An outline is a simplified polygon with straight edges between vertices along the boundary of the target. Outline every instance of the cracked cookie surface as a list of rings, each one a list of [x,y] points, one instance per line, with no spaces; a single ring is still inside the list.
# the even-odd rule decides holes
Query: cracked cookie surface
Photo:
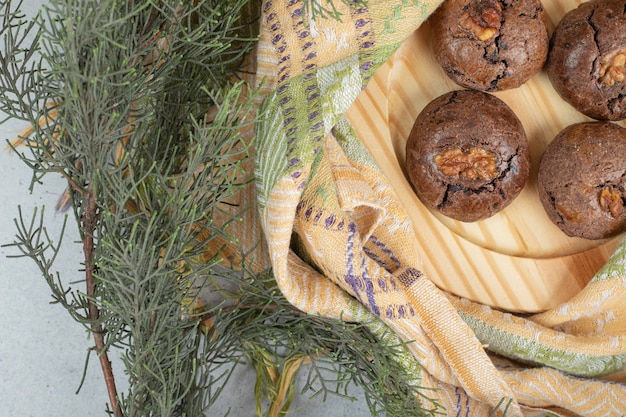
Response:
[[[522,124],[505,102],[489,94],[473,90],[461,90],[447,93],[430,102],[417,117],[406,144],[406,168],[409,179],[417,195],[423,203],[449,217],[466,222],[472,222],[490,217],[508,206],[521,191],[529,177],[530,159],[527,139]]]
[[[445,0],[429,19],[432,30],[431,41],[434,54],[437,60],[449,77],[460,86],[485,91],[499,91],[518,87],[523,84],[542,68],[547,57],[549,37],[545,19],[545,13],[540,0]]]
[[[569,236],[590,239],[608,238],[626,230],[626,129],[610,122],[585,122],[568,126],[559,133],[547,147],[539,164],[538,179],[538,188],[539,198],[550,220]]]
[[[550,49],[545,68],[552,84],[562,98],[583,114],[598,120],[621,120],[626,118],[626,0],[602,0],[585,2],[565,15],[558,24],[550,40]]]

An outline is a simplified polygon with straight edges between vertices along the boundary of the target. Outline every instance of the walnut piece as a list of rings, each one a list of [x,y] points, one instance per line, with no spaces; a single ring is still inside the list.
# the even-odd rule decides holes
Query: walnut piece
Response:
[[[619,217],[623,213],[624,207],[624,203],[620,191],[613,187],[609,186],[605,187],[600,191],[599,200],[600,207],[605,211],[609,211],[612,217],[615,218]]]
[[[564,205],[558,202],[555,203],[555,208],[560,216],[569,222],[576,223],[580,223],[581,221],[580,217],[581,213],[576,210],[572,210],[567,207],[567,205]]]
[[[492,179],[497,176],[496,155],[493,153],[482,148],[472,147],[467,152],[459,148],[449,148],[434,157],[434,161],[438,168],[445,176],[458,177],[462,177],[468,179]]]
[[[462,15],[460,23],[460,27],[472,33],[478,40],[485,41],[491,39],[497,34],[502,22],[502,8],[500,4],[497,0],[478,0],[471,5],[469,10]]]
[[[624,81],[626,77],[626,50],[618,50],[605,55],[601,58],[600,63],[599,82],[606,87],[611,87],[617,83],[620,83]]]

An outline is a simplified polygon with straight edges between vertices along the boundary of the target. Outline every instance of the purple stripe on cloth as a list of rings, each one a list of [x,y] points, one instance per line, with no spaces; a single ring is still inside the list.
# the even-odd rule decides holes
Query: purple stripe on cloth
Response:
[[[460,417],[461,413],[461,395],[458,387],[455,388],[456,400],[456,417]]]
[[[325,219],[325,227],[327,230],[329,229],[335,224],[336,220],[336,216],[333,214],[330,215],[330,216]]]
[[[394,262],[396,268],[399,268],[401,265],[400,261],[395,255],[391,249],[383,242],[378,239],[373,235],[370,237],[370,241],[375,245],[384,253],[388,256],[390,260]]]
[[[356,233],[356,225],[354,222],[350,222],[348,225],[347,247],[346,254],[346,272],[345,281],[351,288],[356,297],[362,302],[361,295],[362,285],[360,281],[356,278],[354,271],[354,241]]]
[[[398,279],[400,280],[403,285],[409,286],[413,284],[424,275],[418,270],[414,268],[407,268],[398,275]]]
[[[408,317],[412,317],[415,315],[415,311],[410,304],[405,304],[401,305],[397,304],[389,304],[385,310],[385,314],[386,318],[391,319],[402,319]]]
[[[456,417],[460,417],[464,408],[466,413],[463,413],[464,417],[469,417],[470,413],[469,400],[469,396],[462,391],[462,388],[457,387],[455,388],[456,400]],[[463,407],[462,403],[463,398],[465,398],[465,403]]]
[[[363,274],[363,278],[365,285],[365,289],[369,307],[372,312],[378,317],[380,317],[380,310],[376,303],[375,297],[374,284],[367,271],[365,264],[365,256],[362,259],[362,267],[361,269]]]
[[[366,254],[368,256],[384,269],[389,272],[391,272],[388,263],[383,259],[378,256],[375,252],[370,249],[364,246],[363,250]]]
[[[362,303],[366,304],[373,313],[380,317],[380,310],[375,301],[374,283],[368,275],[365,266],[365,258],[362,258],[361,266],[362,276],[358,276],[355,270],[354,264],[355,258],[354,250],[357,227],[353,221],[348,224],[348,233],[346,257],[346,273],[345,280],[352,290],[355,295]]]

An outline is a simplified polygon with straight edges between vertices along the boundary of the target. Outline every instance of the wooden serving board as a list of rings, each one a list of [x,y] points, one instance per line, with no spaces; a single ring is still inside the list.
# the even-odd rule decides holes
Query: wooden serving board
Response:
[[[378,71],[347,113],[359,136],[395,189],[414,225],[416,250],[422,255],[423,272],[439,287],[457,295],[501,309],[520,312],[537,312],[552,308],[566,301],[579,292],[607,260],[624,236],[603,241],[595,241],[568,237],[550,222],[539,201],[536,190],[537,166],[545,147],[560,130],[572,123],[592,120],[578,112],[559,97],[542,70],[521,87],[493,94],[508,104],[521,120],[529,140],[532,162],[531,177],[523,191],[510,206],[489,219],[473,223],[459,222],[427,209],[413,192],[404,168],[406,141],[415,119],[428,102],[444,93],[461,88],[450,80],[436,62],[429,45],[430,26],[428,21],[414,33]],[[578,0],[544,0],[550,33],[564,14],[582,2]]]

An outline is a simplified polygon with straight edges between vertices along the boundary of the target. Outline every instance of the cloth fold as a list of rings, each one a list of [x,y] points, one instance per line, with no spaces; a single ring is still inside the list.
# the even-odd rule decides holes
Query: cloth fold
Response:
[[[335,5],[342,14],[341,21],[307,16],[302,1],[264,1],[257,57],[257,78],[267,91],[261,110],[264,118],[256,127],[255,177],[258,212],[267,251],[279,287],[291,304],[308,313],[357,321],[379,321],[393,331],[406,345],[413,358],[422,368],[421,385],[438,389],[432,393],[451,415],[485,415],[532,416],[548,411],[564,416],[620,416],[626,414],[626,384],[591,378],[615,373],[626,369],[626,307],[621,302],[626,294],[626,247],[624,243],[580,295],[551,311],[531,316],[520,316],[498,311],[441,291],[421,272],[420,255],[409,242],[415,238],[413,228],[394,191],[362,144],[344,115],[376,70],[438,5],[438,1],[371,1],[349,5],[337,1]]]

